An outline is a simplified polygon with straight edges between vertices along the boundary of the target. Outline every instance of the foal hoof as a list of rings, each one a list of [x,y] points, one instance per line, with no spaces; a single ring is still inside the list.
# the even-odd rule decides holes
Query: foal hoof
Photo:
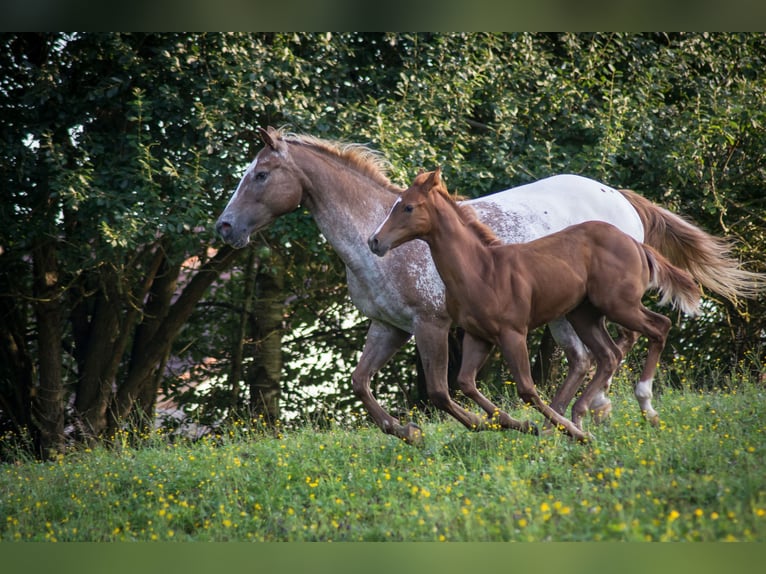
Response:
[[[423,433],[420,427],[414,423],[409,422],[401,428],[401,433],[398,435],[408,444],[416,446],[420,446],[424,443]]]

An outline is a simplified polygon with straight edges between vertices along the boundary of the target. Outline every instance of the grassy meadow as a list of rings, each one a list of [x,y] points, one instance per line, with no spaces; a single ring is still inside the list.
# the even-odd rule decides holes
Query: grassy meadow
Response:
[[[193,442],[171,441],[161,431],[139,439],[119,435],[112,446],[77,450],[50,462],[23,461],[0,466],[0,541],[665,541],[766,541],[766,390],[761,382],[730,380],[710,392],[664,388],[653,401],[663,420],[657,428],[644,423],[627,380],[620,377],[613,386],[614,409],[610,421],[599,427],[589,426],[596,440],[580,445],[559,434],[537,437],[507,431],[471,433],[451,419],[412,415],[425,431],[425,444],[418,448],[406,445],[368,425],[307,425],[282,430],[277,438],[260,428],[233,427],[218,435]],[[510,398],[506,403],[512,414],[541,422],[541,416]]]

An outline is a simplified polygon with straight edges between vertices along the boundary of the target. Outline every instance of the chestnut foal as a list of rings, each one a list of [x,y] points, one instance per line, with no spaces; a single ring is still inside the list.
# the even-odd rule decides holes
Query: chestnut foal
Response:
[[[450,197],[438,170],[418,175],[411,186],[396,200],[387,217],[367,241],[372,251],[379,256],[412,239],[423,239],[429,246],[435,265],[446,287],[446,305],[451,318],[465,331],[459,381],[463,392],[478,403],[491,416],[499,416],[497,409],[475,388],[475,375],[486,359],[493,344],[499,346],[514,375],[520,397],[540,411],[553,424],[580,441],[588,438],[581,425],[592,398],[605,389],[623,356],[606,329],[605,320],[645,335],[649,340],[648,352],[638,387],[650,386],[672,322],[666,317],[645,308],[640,300],[650,286],[662,294],[661,304],[671,302],[690,316],[697,313],[701,293],[690,274],[672,265],[654,249],[635,240],[608,223],[589,221],[527,243],[503,245],[489,228],[480,222],[470,208],[462,206]],[[594,376],[572,408],[571,422],[541,400],[531,377],[526,339],[529,330],[565,315],[577,333],[593,354],[597,365]],[[524,431],[529,425],[511,419],[502,425]]]

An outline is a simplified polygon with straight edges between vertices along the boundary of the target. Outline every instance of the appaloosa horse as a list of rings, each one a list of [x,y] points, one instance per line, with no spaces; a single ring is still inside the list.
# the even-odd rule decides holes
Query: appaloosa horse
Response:
[[[379,405],[370,390],[371,378],[413,334],[423,361],[427,388],[431,401],[470,428],[484,428],[482,418],[459,407],[449,396],[447,381],[448,332],[451,322],[444,304],[444,288],[425,244],[415,241],[382,260],[372,254],[367,246],[367,239],[402,191],[388,179],[382,157],[363,145],[345,145],[304,135],[289,135],[270,128],[259,131],[265,145],[245,172],[237,188],[215,225],[223,240],[235,247],[247,246],[250,235],[303,204],[311,212],[319,228],[346,265],[349,291],[353,302],[372,321],[359,362],[352,374],[352,388],[377,425],[385,432],[413,442],[422,436],[415,424],[402,425]],[[702,285],[731,299],[754,293],[755,275],[739,268],[735,260],[725,255],[727,244],[634,193],[614,189],[590,179],[571,175],[560,175],[467,202],[504,242],[525,242],[586,220],[608,221],[635,238],[655,247],[674,263],[690,271]],[[550,405],[562,414],[591,366],[587,350],[564,319],[549,324],[554,337],[563,348],[570,367],[566,378]],[[650,421],[657,416],[650,404],[651,387],[635,387]],[[594,399],[591,407],[605,414],[610,408],[610,400],[604,395]]]
[[[527,243],[503,244],[468,205],[459,205],[450,197],[438,170],[418,175],[411,186],[396,201],[385,219],[368,240],[370,248],[379,257],[417,238],[427,243],[438,272],[446,287],[446,307],[453,321],[465,330],[458,383],[465,394],[476,401],[492,418],[505,416],[475,390],[475,376],[495,344],[501,349],[517,384],[518,396],[541,412],[552,423],[580,441],[586,438],[581,422],[596,391],[605,389],[623,356],[606,329],[604,318],[629,330],[643,334],[649,339],[648,353],[640,379],[642,386],[651,383],[672,322],[667,317],[646,309],[641,300],[649,286],[663,293],[663,302],[671,302],[690,316],[698,313],[700,291],[691,274],[673,266],[655,250],[630,237],[609,223],[594,221],[580,223]],[[597,368],[594,377],[573,407],[572,422],[543,402],[532,380],[526,341],[530,329],[565,316],[594,356]],[[506,425],[526,431],[526,424],[510,419]]]

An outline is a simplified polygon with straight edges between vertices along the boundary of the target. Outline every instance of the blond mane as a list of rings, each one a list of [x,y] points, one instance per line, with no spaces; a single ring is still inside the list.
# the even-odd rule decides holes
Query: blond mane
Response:
[[[388,176],[391,164],[381,153],[363,144],[349,143],[332,140],[328,140],[304,134],[296,134],[280,129],[277,133],[277,137],[285,142],[309,147],[334,157],[351,168],[363,174],[375,182],[400,194],[402,189],[392,183]]]

